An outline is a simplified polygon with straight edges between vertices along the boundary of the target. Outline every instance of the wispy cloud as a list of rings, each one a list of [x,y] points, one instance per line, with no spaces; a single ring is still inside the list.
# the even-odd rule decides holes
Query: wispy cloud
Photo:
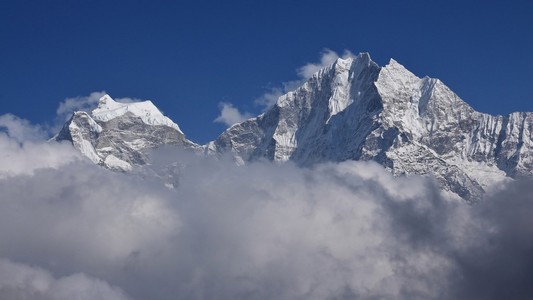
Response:
[[[84,111],[88,112],[96,108],[98,104],[100,98],[106,94],[103,90],[99,92],[93,92],[86,96],[80,96],[68,98],[61,102],[57,108],[56,113],[59,119],[64,122],[68,120],[72,116],[73,112],[78,111]]]
[[[218,117],[213,121],[220,123],[230,126],[234,124],[239,123],[248,119],[252,117],[252,114],[247,112],[240,112],[238,108],[236,108],[232,103],[223,102],[219,104],[220,113]]]
[[[320,53],[320,58],[318,62],[310,62],[296,69],[296,72],[298,79],[291,81],[284,82],[277,86],[267,88],[265,93],[254,100],[254,103],[259,106],[264,111],[273,106],[277,101],[279,97],[289,92],[294,90],[304,84],[312,75],[320,70],[329,66],[335,62],[340,57],[344,59],[355,56],[350,51],[345,50],[341,56],[336,52],[329,49],[325,49]],[[214,121],[225,124],[228,126],[241,122],[251,117],[251,113],[243,112],[245,113],[240,112],[239,109],[232,104],[223,102],[219,106],[221,111],[219,116]]]
[[[309,63],[299,68],[298,68],[297,72],[300,77],[305,80],[311,78],[313,74],[326,67],[334,63],[339,57],[339,56],[336,52],[329,49],[325,49],[321,54],[320,61],[317,63]]]
[[[45,139],[49,135],[47,128],[43,126],[34,125],[29,120],[23,119],[11,114],[0,115],[0,133],[4,132],[12,138],[18,140],[19,142],[39,140]]]
[[[345,59],[349,57],[354,57],[354,54],[345,49],[341,57],[337,52],[326,48],[321,52],[319,62],[310,62],[296,69],[299,79],[292,81],[284,82],[279,86],[269,88],[266,93],[256,99],[255,103],[263,107],[265,110],[274,105],[279,97],[297,88],[302,85],[318,71],[331,65],[339,58]]]
[[[266,92],[261,96],[254,101],[255,104],[261,106],[263,110],[265,110],[273,106],[277,101],[279,97],[297,88],[303,84],[303,80],[295,80],[293,81],[285,82],[280,85],[282,86],[272,87],[268,88]]]

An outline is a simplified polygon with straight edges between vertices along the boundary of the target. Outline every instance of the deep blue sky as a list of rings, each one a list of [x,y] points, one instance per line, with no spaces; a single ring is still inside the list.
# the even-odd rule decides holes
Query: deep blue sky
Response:
[[[533,1],[311,1],[141,1],[49,0],[45,1],[1,0],[0,8],[0,114],[9,112],[37,123],[52,121],[59,102],[68,97],[87,95],[91,92],[105,90],[112,96],[150,99],[181,127],[191,140],[203,143],[214,138],[224,129],[224,125],[212,123],[218,114],[218,102],[231,102],[242,109],[256,113],[261,110],[252,102],[270,88],[298,78],[295,71],[301,65],[318,60],[320,52],[326,47],[338,52],[348,49],[355,53],[368,51],[375,61],[384,66],[391,56],[419,76],[438,77],[475,108],[484,112],[505,114],[514,111],[533,111]]]

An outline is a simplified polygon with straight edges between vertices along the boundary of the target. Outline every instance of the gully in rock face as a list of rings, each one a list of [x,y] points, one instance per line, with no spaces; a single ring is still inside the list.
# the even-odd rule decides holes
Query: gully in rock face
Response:
[[[149,101],[133,103],[118,103],[107,95],[101,98],[98,108],[89,113],[76,112],[54,139],[59,140],[70,140],[78,150],[94,162],[108,168],[125,171],[148,162],[147,151],[165,145],[175,145],[209,155],[231,153],[237,163],[243,164],[249,161],[261,159],[283,162],[289,160],[305,167],[324,162],[337,162],[349,160],[369,160],[377,162],[396,175],[416,174],[433,176],[445,192],[471,202],[477,201],[495,183],[512,178],[533,175],[532,113],[514,113],[507,116],[494,116],[477,112],[439,80],[427,77],[419,78],[393,59],[383,68],[372,61],[368,53],[362,53],[354,57],[339,58],[331,65],[315,73],[303,85],[279,98],[274,106],[259,116],[231,126],[215,140],[202,146],[188,140],[176,124],[166,117]]]

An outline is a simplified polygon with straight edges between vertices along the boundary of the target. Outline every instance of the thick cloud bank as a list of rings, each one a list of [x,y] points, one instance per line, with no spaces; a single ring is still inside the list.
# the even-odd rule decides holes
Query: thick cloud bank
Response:
[[[74,299],[85,300],[103,299],[112,300],[125,300],[127,299],[121,291],[108,285],[104,282],[88,277],[83,274],[76,274],[58,279],[56,279],[47,271],[37,268],[33,268],[29,266],[13,263],[8,260],[0,259],[0,298],[14,300],[30,299],[53,300],[70,300]]]
[[[442,198],[431,179],[417,177],[395,178],[375,163],[353,162],[320,165],[312,169],[301,169],[290,164],[282,165],[261,162],[242,167],[235,166],[231,161],[203,159],[169,150],[153,154],[155,161],[179,160],[179,183],[176,189],[170,189],[153,177],[110,172],[81,159],[69,145],[41,142],[20,142],[2,133],[0,139],[2,154],[0,175],[0,299],[184,299],[527,299],[533,297],[533,217],[533,188],[529,182],[515,182],[475,207]]]

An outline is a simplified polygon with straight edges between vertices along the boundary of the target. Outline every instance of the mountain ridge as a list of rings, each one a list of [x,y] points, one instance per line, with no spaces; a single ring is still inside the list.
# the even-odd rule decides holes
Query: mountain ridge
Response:
[[[125,147],[112,155],[131,165],[148,163],[144,151],[166,144],[177,144],[189,149],[217,156],[230,153],[239,164],[262,159],[280,162],[292,161],[304,167],[323,162],[351,160],[371,160],[377,162],[396,175],[430,175],[436,178],[443,190],[472,202],[477,201],[494,183],[512,178],[533,175],[533,113],[513,113],[506,116],[484,114],[476,111],[438,79],[427,77],[419,78],[394,59],[382,68],[372,60],[367,52],[353,57],[339,58],[332,64],[320,70],[299,87],[279,97],[277,103],[260,115],[229,127],[216,139],[201,147],[186,139],[176,123],[177,132],[166,139],[149,142],[146,147],[131,148],[130,155],[123,155]],[[105,120],[96,118],[92,114],[73,116],[75,136],[82,137],[72,143],[85,154],[83,144],[111,144],[100,140],[101,132],[113,129]],[[104,151],[94,151],[103,162],[97,162],[108,167]],[[156,126],[163,124],[144,124],[140,131]],[[150,141],[150,132],[143,132],[142,139]],[[84,127],[85,137],[76,127]],[[95,124],[107,128],[99,131]],[[140,139],[138,134],[128,140]],[[136,156],[144,158],[139,160],[131,160]],[[121,119],[125,114],[109,120]],[[112,142],[120,144],[120,137]],[[122,122],[129,124],[131,120]]]
[[[114,170],[123,171],[131,171],[135,165],[145,165],[149,160],[146,151],[164,145],[179,145],[193,149],[200,148],[200,146],[188,140],[180,129],[178,125],[160,112],[151,101],[124,103],[115,102],[109,95],[104,95],[100,100],[97,108],[90,112],[77,111],[65,124],[57,135],[51,139],[57,141],[68,140],[84,155],[88,157],[92,162]]]

